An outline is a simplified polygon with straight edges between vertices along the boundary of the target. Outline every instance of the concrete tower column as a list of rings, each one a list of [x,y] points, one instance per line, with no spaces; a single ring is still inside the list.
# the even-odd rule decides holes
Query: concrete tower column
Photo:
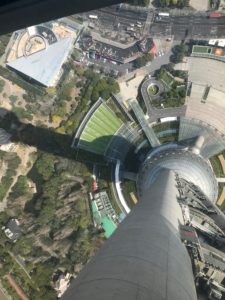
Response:
[[[140,188],[140,201],[138,203],[112,236],[103,246],[94,258],[85,267],[71,285],[62,298],[64,300],[133,300],[160,300],[164,299],[171,300],[192,300],[197,299],[190,258],[185,247],[180,240],[179,231],[179,223],[182,223],[182,216],[180,207],[177,201],[178,194],[174,172],[168,170],[162,169],[150,186],[144,186]]]

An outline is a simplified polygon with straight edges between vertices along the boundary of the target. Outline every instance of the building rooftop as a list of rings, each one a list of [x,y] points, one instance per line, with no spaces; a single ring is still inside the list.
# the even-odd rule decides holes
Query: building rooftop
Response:
[[[66,275],[62,274],[61,274],[55,284],[55,289],[57,292],[58,298],[60,298],[67,289],[70,283],[71,274],[69,273],[64,274]]]
[[[7,237],[14,241],[16,241],[22,234],[22,232],[19,226],[19,223],[17,219],[11,219],[7,224],[5,229],[5,233]]]
[[[109,200],[108,196],[106,192],[101,192],[95,195],[97,195],[97,196],[95,200],[91,202],[93,216],[96,223],[104,229],[104,234],[106,238],[110,237],[117,227],[116,223],[112,219],[113,217],[116,218],[115,212],[110,203]]]
[[[147,38],[137,42],[132,45],[127,47],[128,48],[120,48],[110,44],[95,40],[89,35],[83,35],[80,40],[79,42],[80,48],[84,51],[95,51],[96,55],[104,57],[110,60],[112,60],[121,63],[126,63],[131,61],[142,55],[142,53],[148,53],[153,47],[154,46],[153,41],[151,38]]]
[[[10,139],[11,135],[4,130],[5,129],[0,128],[0,145],[2,145],[10,143]]]
[[[63,39],[50,45],[45,49],[28,56],[21,57],[11,62],[7,63],[9,67],[27,76],[45,86],[53,86],[56,84],[59,74],[61,68],[66,59],[73,44],[73,38],[70,37]]]

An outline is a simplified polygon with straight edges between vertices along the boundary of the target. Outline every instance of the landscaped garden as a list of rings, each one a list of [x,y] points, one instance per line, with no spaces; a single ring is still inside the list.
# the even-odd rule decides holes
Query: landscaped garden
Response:
[[[148,88],[148,93],[150,96],[154,96],[158,94],[159,90],[159,87],[155,84],[151,84]]]

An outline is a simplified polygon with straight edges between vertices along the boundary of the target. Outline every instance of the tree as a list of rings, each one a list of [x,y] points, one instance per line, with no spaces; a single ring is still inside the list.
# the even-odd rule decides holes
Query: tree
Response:
[[[188,47],[186,45],[182,44],[180,45],[176,45],[173,49],[173,56],[171,58],[174,63],[178,63],[182,62],[184,57],[188,54]]]
[[[74,49],[71,55],[72,59],[75,60],[81,56],[82,55],[81,52],[76,49]]]
[[[11,95],[10,94],[9,99],[13,104],[17,101],[18,97],[15,95]]]
[[[41,156],[37,161],[35,165],[38,171],[42,176],[44,180],[48,180],[53,174],[55,170],[55,158],[53,155],[46,153],[45,153],[41,155]]]
[[[145,55],[136,59],[133,63],[135,68],[139,68],[145,66],[146,64],[154,59],[154,55],[150,53],[149,53]]]
[[[2,93],[5,85],[5,81],[1,79],[0,80],[0,93]]]
[[[53,290],[51,286],[43,286],[42,288],[41,286],[39,293],[37,294],[33,294],[32,297],[33,300],[41,300],[45,299],[52,300],[58,299],[57,298],[55,290]]]
[[[6,223],[9,219],[9,215],[5,212],[7,211],[4,211],[0,212],[0,223],[2,226],[6,224]]]
[[[163,66],[168,72],[172,72],[174,69],[175,64],[171,63],[168,64]]]
[[[148,6],[150,2],[150,0],[129,0],[129,3],[134,5],[143,6]]]
[[[157,4],[159,5],[157,6],[166,7],[177,7],[182,8],[189,5],[189,0],[158,0]]]
[[[75,69],[75,73],[80,77],[84,75],[85,69],[79,66]]]
[[[59,98],[65,100],[70,101],[72,99],[71,96],[72,88],[73,88],[75,84],[72,83],[74,82],[69,82],[71,83],[64,84],[59,93]]]
[[[13,187],[12,188],[12,194],[13,198],[16,198],[21,196],[27,193],[28,189],[28,181],[26,176],[22,176],[22,175],[18,177],[17,181]]]
[[[25,257],[30,253],[32,252],[34,241],[32,238],[24,237],[20,237],[18,241],[15,244],[13,248],[13,251],[15,255],[21,255]]]
[[[33,275],[32,276],[33,279],[36,284],[40,287],[48,287],[50,283],[52,280],[52,275],[54,271],[56,263],[55,261],[51,259],[47,261],[44,262],[46,263],[39,264],[37,265]],[[46,297],[45,299],[47,299]]]

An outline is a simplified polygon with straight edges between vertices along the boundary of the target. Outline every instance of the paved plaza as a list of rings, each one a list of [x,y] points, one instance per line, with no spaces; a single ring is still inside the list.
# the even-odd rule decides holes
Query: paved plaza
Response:
[[[192,87],[190,97],[187,97],[187,105],[186,116],[192,118],[200,120],[205,122],[211,125],[217,129],[222,133],[225,134],[225,124],[224,120],[225,110],[225,84],[224,80],[225,76],[225,63],[209,59],[201,58],[189,58],[188,62],[189,64],[189,81],[192,82]]]
[[[194,8],[195,10],[200,11],[206,11],[208,10],[209,2],[208,0],[190,0],[190,6]]]
[[[225,76],[225,63],[220,61],[204,58],[190,57],[188,58],[189,70],[189,79],[191,82],[203,84],[207,84],[214,87],[216,89],[225,92],[225,84],[224,80]]]

